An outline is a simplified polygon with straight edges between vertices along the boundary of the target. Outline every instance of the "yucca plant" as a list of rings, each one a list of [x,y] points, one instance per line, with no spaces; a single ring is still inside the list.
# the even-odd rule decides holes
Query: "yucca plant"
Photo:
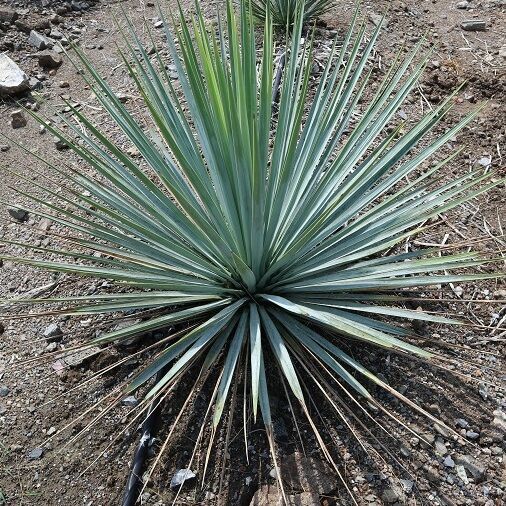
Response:
[[[273,52],[272,21],[268,13],[264,28],[261,61],[258,65],[253,20],[243,3],[237,20],[231,0],[227,1],[226,26],[211,34],[199,9],[191,21],[181,14],[176,39],[164,19],[167,42],[180,79],[176,90],[166,71],[166,62],[157,51],[151,59],[131,26],[126,29],[127,51],[121,55],[155,126],[145,131],[77,47],[78,64],[112,122],[138,150],[141,160],[131,157],[83,112],[68,104],[78,124],[61,114],[68,133],[49,123],[46,128],[69,145],[91,171],[55,167],[43,157],[35,155],[67,183],[59,190],[31,181],[45,197],[18,190],[38,205],[27,210],[70,230],[64,238],[75,250],[42,248],[15,242],[30,251],[55,254],[54,261],[21,256],[1,257],[47,270],[110,280],[115,284],[95,295],[9,300],[10,305],[60,304],[59,313],[74,316],[139,312],[144,321],[85,340],[79,348],[109,345],[153,330],[173,328],[149,347],[139,371],[108,399],[116,406],[127,393],[144,391],[144,400],[134,411],[138,420],[152,400],[161,401],[193,365],[203,364],[196,385],[211,370],[220,370],[210,405],[213,433],[218,427],[235,377],[246,383],[245,413],[261,414],[272,450],[274,443],[269,391],[279,383],[266,369],[277,366],[291,397],[297,400],[304,415],[310,416],[300,378],[313,380],[318,390],[340,389],[362,405],[379,405],[370,386],[378,386],[434,421],[433,417],[359,363],[364,343],[403,356],[425,360],[439,358],[436,351],[416,346],[403,322],[414,320],[451,324],[459,321],[405,307],[406,289],[490,278],[493,274],[467,272],[487,262],[477,253],[452,254],[438,248],[394,252],[397,245],[424,228],[434,218],[494,187],[490,173],[471,172],[445,182],[440,171],[456,152],[427,168],[424,163],[476,116],[472,113],[440,135],[433,133],[452,107],[454,94],[412,126],[400,125],[386,133],[403,101],[414,89],[428,59],[419,55],[422,42],[403,60],[399,56],[369,98],[372,82],[367,66],[380,28],[366,41],[364,25],[357,29],[357,13],[341,47],[336,42],[311,100],[311,44],[301,47],[302,11],[298,10],[275,115],[272,110]]]
[[[304,23],[308,23],[324,13],[335,0],[242,0],[248,3],[251,1],[251,8],[256,18],[263,22],[266,17],[267,11],[269,11],[273,24],[283,28],[292,26],[296,20],[297,10],[302,7],[304,10],[303,19]]]

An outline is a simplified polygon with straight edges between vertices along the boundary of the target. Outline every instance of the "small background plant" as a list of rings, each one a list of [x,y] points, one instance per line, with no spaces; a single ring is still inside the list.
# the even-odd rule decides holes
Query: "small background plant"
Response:
[[[279,27],[290,27],[296,22],[297,11],[298,7],[303,6],[304,11],[303,18],[303,23],[309,23],[329,9],[335,0],[242,0],[246,2],[251,1],[252,10],[257,19],[263,22],[266,17],[267,10],[269,11],[273,24]]]
[[[71,103],[66,104],[77,122],[58,114],[70,135],[53,123],[45,126],[87,164],[93,175],[76,168],[58,167],[40,155],[33,155],[66,181],[58,191],[42,180],[17,191],[35,204],[28,212],[51,220],[69,232],[62,238],[69,248],[49,248],[11,240],[4,243],[26,249],[26,257],[3,255],[3,259],[62,273],[110,281],[93,295],[9,300],[14,318],[40,314],[16,315],[19,307],[47,305],[49,313],[79,318],[100,315],[135,315],[139,320],[130,326],[103,332],[52,356],[93,348],[105,349],[143,335],[142,348],[98,371],[92,379],[118,371],[131,357],[143,357],[135,373],[119,378],[113,389],[97,402],[93,419],[66,441],[70,446],[133,392],[142,399],[129,414],[129,427],[137,426],[152,402],[162,403],[192,370],[188,404],[207,382],[212,391],[188,467],[202,450],[202,482],[226,407],[241,405],[244,424],[262,418],[272,456],[277,466],[272,397],[285,391],[296,426],[304,419],[336,473],[340,473],[338,444],[321,434],[311,408],[318,394],[327,402],[333,418],[347,426],[348,414],[334,399],[347,400],[372,419],[369,408],[395,420],[397,415],[377,393],[378,389],[434,422],[443,423],[361,363],[361,353],[387,352],[403,359],[442,366],[457,362],[440,354],[434,345],[420,346],[406,322],[417,321],[456,326],[462,321],[430,311],[415,311],[408,307],[414,288],[497,277],[487,256],[471,251],[453,254],[450,247],[402,250],[397,246],[426,228],[440,215],[500,184],[489,171],[475,170],[446,182],[438,176],[459,150],[427,167],[426,162],[478,113],[465,116],[454,126],[438,134],[434,133],[453,106],[454,93],[410,128],[403,125],[387,130],[404,100],[417,85],[427,61],[418,44],[405,59],[397,58],[367,101],[371,74],[366,66],[381,28],[365,41],[365,26],[357,27],[357,13],[340,49],[334,44],[319,83],[311,83],[312,47],[300,45],[304,15],[298,10],[281,85],[279,108],[275,117],[271,108],[274,46],[271,22],[265,22],[259,63],[253,21],[243,3],[238,20],[229,1],[226,27],[211,35],[200,12],[188,21],[181,11],[177,43],[161,12],[173,65],[177,68],[180,90],[174,88],[160,51],[150,57],[132,26],[126,26],[126,49],[121,55],[151,118],[152,127],[144,130],[80,49],[76,48],[77,60],[103,109],[139,153],[141,162],[115,142],[116,138]],[[170,430],[160,449],[161,456],[174,432]],[[150,332],[159,332],[152,343],[143,338]],[[53,259],[36,258],[42,251]]]

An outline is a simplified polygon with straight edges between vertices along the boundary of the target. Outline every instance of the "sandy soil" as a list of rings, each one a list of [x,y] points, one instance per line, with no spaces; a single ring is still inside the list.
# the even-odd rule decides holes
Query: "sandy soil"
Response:
[[[418,363],[403,363],[399,358],[365,349],[359,355],[373,370],[381,371],[392,386],[406,390],[410,396],[464,435],[465,446],[406,408],[384,399],[416,434],[425,434],[429,445],[384,416],[376,415],[386,431],[368,425],[375,438],[371,444],[384,457],[385,463],[366,454],[315,393],[314,415],[321,414],[320,427],[328,425],[340,458],[340,466],[360,504],[483,504],[487,506],[505,504],[506,479],[504,434],[499,431],[506,401],[499,385],[504,379],[504,324],[506,291],[502,282],[455,286],[443,295],[456,301],[431,303],[431,309],[460,314],[470,322],[487,328],[466,327],[455,330],[430,326],[416,329],[426,340],[435,339],[450,354],[475,362],[476,367],[463,363],[457,370],[473,377],[473,381]],[[89,434],[65,446],[84,424],[54,434],[108,392],[119,378],[105,375],[100,380],[70,393],[71,389],[116,358],[126,355],[124,349],[105,350],[73,367],[57,370],[43,333],[49,324],[58,323],[64,334],[62,346],[117,323],[109,320],[70,320],[48,316],[32,320],[0,320],[4,329],[0,342],[0,504],[19,505],[108,505],[119,504],[138,435],[133,425],[105,455],[100,455],[117,433],[125,428],[128,405],[107,414]],[[419,87],[403,107],[403,117],[409,125],[466,79],[446,126],[485,100],[489,102],[473,123],[441,151],[463,146],[462,154],[448,167],[448,179],[480,166],[505,177],[506,137],[506,2],[471,0],[464,9],[462,2],[443,0],[393,1],[363,1],[363,12],[371,28],[388,5],[387,24],[374,58],[375,74],[379,80],[398,50],[408,51],[424,33],[435,49]],[[64,99],[80,104],[97,123],[108,126],[109,121],[67,57],[53,75],[38,66],[35,48],[28,46],[26,28],[57,29],[76,38],[114,89],[129,96],[129,107],[144,121],[142,106],[115,47],[123,41],[113,21],[121,6],[143,34],[142,18],[153,27],[157,12],[149,1],[91,2],[85,10],[64,12],[61,2],[0,2],[0,13],[4,5],[21,13],[17,24],[2,24],[0,47],[31,76],[41,80],[41,113],[51,118],[53,110],[65,111]],[[232,420],[231,443],[225,448],[225,433],[217,434],[217,449],[203,487],[187,486],[176,500],[176,504],[248,505],[258,488],[275,482],[260,426],[251,425],[249,464],[245,459],[241,416]],[[52,180],[57,187],[66,181],[23,152],[16,144],[27,146],[44,159],[88,169],[67,151],[57,151],[53,138],[31,119],[23,128],[11,129],[10,115],[19,105],[9,99],[0,102],[0,138],[0,201],[6,205],[27,200],[13,189],[38,193],[32,182]],[[501,236],[506,225],[506,192],[503,184],[477,201],[444,217],[444,222],[417,240],[423,243],[454,243],[485,237],[476,248],[490,251],[505,250],[506,242]],[[175,497],[168,485],[175,470],[186,467],[196,441],[213,378],[193,400],[179,430],[142,498],[142,504],[171,504]],[[45,293],[69,294],[95,291],[102,281],[81,281],[67,276],[57,277],[7,262],[0,269],[0,297],[20,295],[45,286]],[[25,223],[14,223],[1,211],[0,238],[57,246],[59,226],[42,222],[33,212]],[[315,58],[321,61],[334,31],[344,32],[351,16],[353,1],[341,0],[319,22]],[[286,400],[280,395],[277,412],[277,440],[281,460],[301,448]],[[351,504],[343,485],[332,481],[314,496],[299,497],[299,504]],[[190,381],[168,401],[161,420],[159,446],[184,401]],[[320,461],[317,446],[308,426],[301,424],[306,453]],[[475,477],[468,467],[466,480],[458,475],[459,456],[472,459],[479,472]],[[460,26],[465,20],[485,20],[486,31],[465,31]],[[12,364],[36,356],[47,357],[46,363],[19,369]],[[491,299],[489,304],[461,304],[457,298]],[[0,245],[0,251],[22,255],[21,248]],[[203,0],[206,15],[212,20],[212,3]],[[122,378],[137,365],[131,362],[121,370]],[[32,459],[29,452],[42,447],[41,458]],[[19,99],[26,106],[35,102],[29,94]],[[264,500],[255,504],[278,504],[262,492]],[[129,148],[119,132],[111,131],[114,138]],[[163,47],[163,36],[155,29],[157,46]],[[204,446],[193,469],[202,466]],[[66,392],[56,403],[47,402]],[[98,457],[94,467],[81,474]],[[458,465],[449,467],[448,456]],[[294,485],[296,493],[307,487]]]

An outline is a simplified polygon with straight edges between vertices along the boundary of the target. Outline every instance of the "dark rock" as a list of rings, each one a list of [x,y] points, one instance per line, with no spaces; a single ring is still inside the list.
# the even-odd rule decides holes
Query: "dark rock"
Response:
[[[486,22],[482,20],[466,20],[468,21],[464,21],[461,23],[461,27],[463,30],[470,31],[485,31],[486,29]]]
[[[18,18],[18,13],[14,10],[8,7],[4,6],[0,6],[0,22],[11,23],[15,22]]]
[[[7,208],[7,210],[10,216],[15,220],[19,222],[27,221],[28,217],[28,212],[20,208],[15,206],[12,206]]]
[[[280,471],[281,477],[290,489],[295,490],[311,491],[323,494],[329,493],[337,488],[338,482],[336,475],[327,464],[320,460],[315,459],[311,457],[306,457],[299,453],[295,453],[283,459],[280,466]]]
[[[27,122],[26,118],[23,114],[22,110],[19,109],[14,111],[11,114],[11,125],[13,129],[17,129],[26,126]]]
[[[45,68],[56,68],[60,66],[63,60],[61,56],[57,52],[50,50],[45,50],[37,55],[38,59],[39,65]]]
[[[9,394],[9,390],[8,387],[4,386],[0,386],[0,397],[5,397]]]
[[[4,333],[5,329],[5,328],[1,321],[0,324],[0,335]],[[0,261],[0,268],[2,265],[2,261]]]
[[[427,465],[423,467],[428,481],[432,483],[439,483],[441,479],[441,477],[437,469],[433,467]]]
[[[39,31],[43,31],[50,28],[50,24],[49,19],[45,18],[35,17],[31,17],[26,19],[19,19],[15,21],[15,24],[18,29],[24,33],[30,34],[31,30]]]
[[[10,58],[6,54],[0,53],[0,95],[13,95],[25,91],[29,89],[29,79],[23,70]]]
[[[60,342],[63,336],[63,332],[57,323],[52,323],[44,330],[43,334],[46,341],[50,343],[53,342]]]

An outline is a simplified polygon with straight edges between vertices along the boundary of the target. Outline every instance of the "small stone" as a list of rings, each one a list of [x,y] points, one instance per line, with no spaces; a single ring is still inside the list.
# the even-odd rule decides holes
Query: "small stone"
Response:
[[[58,344],[55,342],[51,342],[46,346],[45,351],[49,353],[55,352],[58,348]]]
[[[41,67],[53,69],[61,65],[62,61],[62,57],[54,51],[50,50],[45,50],[37,55],[39,64]]]
[[[487,400],[488,398],[488,386],[483,383],[479,383],[479,389],[478,387],[479,394],[482,398],[483,400]]]
[[[469,424],[467,420],[460,418],[459,418],[455,420],[456,425],[461,428],[466,429],[469,427]]]
[[[485,31],[486,29],[486,22],[482,20],[466,20],[468,21],[463,21],[461,24],[461,28],[466,31]]]
[[[411,480],[405,479],[401,479],[400,482],[404,492],[409,493],[407,494],[411,493],[414,486],[414,482]]]
[[[472,430],[470,430],[466,432],[466,437],[471,440],[475,440],[479,438],[480,436],[480,434]]]
[[[477,163],[482,166],[484,167],[488,167],[490,166],[492,161],[491,156],[484,156],[480,158]]]
[[[0,22],[5,23],[13,23],[17,20],[19,16],[17,12],[14,10],[8,7],[4,6],[0,6]]]
[[[5,144],[1,145],[0,146],[0,150],[1,152],[5,152],[9,151],[10,147],[9,145]]]
[[[383,15],[379,14],[373,12],[369,14],[369,18],[372,23],[376,26],[378,26],[382,23],[382,28],[386,28],[387,27],[387,23],[386,19],[384,19]]]
[[[468,9],[469,5],[469,4],[468,0],[462,0],[464,1],[460,1],[456,4],[456,8],[459,9]]]
[[[42,50],[52,46],[52,45],[49,39],[35,30],[31,30],[29,35],[28,42],[29,44],[39,50]]]
[[[494,428],[505,434],[506,434],[506,413],[500,409],[498,409],[493,412],[494,418],[491,424]]]
[[[7,210],[10,216],[15,220],[19,222],[22,222],[27,221],[28,217],[28,212],[21,208],[14,206],[12,206],[7,208]]]
[[[398,491],[393,488],[389,488],[385,490],[384,491],[381,497],[382,501],[386,504],[393,504],[400,500],[401,498],[398,492]]]
[[[83,366],[93,357],[94,357],[102,351],[99,347],[95,346],[93,347],[79,350],[64,357],[63,361],[67,366],[73,368],[77,368]],[[55,364],[52,365],[55,367]]]
[[[9,390],[8,387],[4,386],[0,386],[0,397],[5,397],[9,394]]]
[[[477,484],[481,482],[485,479],[486,467],[471,456],[469,455],[457,455],[455,459],[456,464],[463,466],[465,470],[471,474]]]
[[[54,39],[59,40],[63,38],[63,33],[59,30],[58,29],[53,27],[51,30],[50,35],[50,37]]]
[[[444,456],[448,451],[446,446],[443,441],[440,440],[442,439],[437,439],[435,443],[435,454],[440,457]]]
[[[136,157],[139,156],[140,152],[139,151],[135,146],[130,146],[126,151],[128,155],[132,157]]]
[[[470,483],[469,482],[465,469],[462,465],[457,465],[456,468],[456,473],[459,478],[466,484]]]
[[[68,144],[63,140],[55,136],[54,139],[54,143],[57,150],[61,151],[69,148]]]
[[[72,10],[77,11],[84,11],[89,9],[90,8],[90,4],[86,2],[82,1],[80,1],[72,0],[71,5]]]
[[[56,428],[53,426],[49,428],[46,433],[47,436],[51,436],[57,432]]]
[[[506,45],[503,45],[499,50],[499,57],[501,57],[506,59]]]
[[[402,445],[400,447],[400,452],[403,456],[407,458],[411,456],[411,452],[406,446]]]
[[[138,401],[135,396],[127,396],[122,400],[122,404],[129,407],[134,407],[138,405]]]
[[[446,467],[453,468],[455,467],[455,463],[451,456],[447,456],[444,460],[443,462]]]
[[[154,28],[160,28],[164,26],[164,25],[163,21],[159,20],[154,23]]]
[[[45,330],[44,329],[43,335],[47,342],[51,343],[52,342],[56,342],[61,341],[61,340],[63,336],[63,332],[57,323],[53,323],[49,325],[48,325]]]
[[[46,218],[42,218],[39,223],[37,227],[39,230],[44,231],[44,232],[49,230],[50,229],[52,225],[52,221],[50,219]]]
[[[28,457],[31,460],[36,460],[42,457],[44,450],[41,448],[35,448],[29,452]]]
[[[186,482],[196,477],[196,474],[190,469],[178,469],[173,476],[170,483],[170,488],[175,488],[180,486]]]
[[[62,88],[68,88],[70,87],[70,83],[67,81],[60,81],[59,83],[59,87]]]
[[[429,482],[434,483],[439,483],[441,479],[441,478],[437,469],[433,467],[429,466],[424,466],[424,469],[426,473],[426,476]]]
[[[435,425],[434,423],[434,428],[439,434],[445,438],[449,438],[451,435],[451,433],[449,429],[442,425],[436,423]]]
[[[118,99],[121,103],[126,103],[130,97],[127,94],[120,92],[116,95]]]
[[[41,89],[42,89],[43,85],[42,81],[32,76],[29,80],[29,86],[31,90],[33,90],[37,91]]]
[[[504,453],[502,448],[498,447],[499,446],[495,446],[491,448],[491,454],[495,456],[499,456],[503,454]]]
[[[14,95],[29,89],[29,78],[13,60],[3,53],[0,53],[0,95]]]
[[[14,111],[11,114],[11,125],[13,129],[18,129],[23,127],[27,125],[27,121],[23,114],[22,110],[19,109]]]

